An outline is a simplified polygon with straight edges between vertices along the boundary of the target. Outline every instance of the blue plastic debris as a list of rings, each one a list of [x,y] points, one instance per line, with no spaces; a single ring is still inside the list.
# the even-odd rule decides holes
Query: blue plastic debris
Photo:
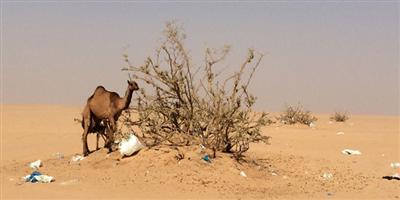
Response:
[[[209,156],[210,155],[206,155],[202,158],[205,162],[206,161],[210,163],[211,161],[211,160]]]
[[[37,180],[36,177],[37,176],[43,175],[40,173],[41,172],[35,171],[33,172],[29,175],[25,177],[26,182],[30,182],[34,183],[39,181]]]

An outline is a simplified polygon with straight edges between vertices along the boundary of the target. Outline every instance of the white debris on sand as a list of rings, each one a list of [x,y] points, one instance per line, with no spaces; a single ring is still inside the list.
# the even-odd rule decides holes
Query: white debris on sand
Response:
[[[241,171],[240,174],[241,176],[246,177],[247,177],[247,176],[244,171]]]
[[[345,149],[341,151],[343,152],[342,153],[346,155],[361,155],[361,152],[359,150]]]
[[[72,162],[77,162],[82,160],[85,159],[82,155],[74,155],[71,159]]]
[[[390,167],[392,167],[394,169],[399,169],[400,167],[400,163],[396,162],[392,162],[394,163],[390,163]]]
[[[40,166],[41,168],[42,164],[41,160],[36,160],[38,161],[35,161],[29,164],[29,167],[33,169],[39,169]]]
[[[55,181],[54,177],[46,175],[38,175],[40,176],[35,176],[35,177],[38,182],[45,183],[51,183],[49,182]]]
[[[23,180],[27,182],[36,183],[49,183],[55,181],[55,178],[51,176],[41,174],[41,173],[36,171],[24,177],[22,177]]]
[[[129,140],[123,140],[119,145],[119,150],[121,155],[124,156],[129,156],[143,148],[145,148],[144,147],[138,139],[134,134],[131,134],[128,139]]]
[[[340,135],[344,135],[344,132],[338,132],[335,134]]]

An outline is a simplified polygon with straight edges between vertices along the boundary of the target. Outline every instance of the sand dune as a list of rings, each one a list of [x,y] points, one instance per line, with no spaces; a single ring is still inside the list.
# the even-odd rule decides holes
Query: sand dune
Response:
[[[149,198],[156,199],[298,199],[400,199],[400,181],[382,179],[382,176],[395,174],[397,172],[389,166],[391,162],[400,162],[400,116],[352,116],[347,123],[329,123],[329,115],[316,115],[319,119],[315,128],[299,125],[291,125],[274,124],[263,129],[264,134],[272,137],[271,144],[254,144],[246,155],[246,162],[238,163],[232,160],[229,154],[219,154],[210,164],[200,160],[203,155],[198,147],[188,147],[179,149],[185,153],[185,158],[179,162],[175,157],[178,151],[167,147],[152,149],[144,149],[134,156],[121,159],[117,151],[109,154],[103,149],[93,153],[88,157],[78,163],[70,162],[72,156],[82,151],[81,137],[82,127],[72,120],[80,117],[81,108],[69,106],[29,105],[4,105],[2,109],[1,136],[1,199],[25,198],[78,199],[96,198],[141,199]],[[26,165],[38,159],[43,161],[41,172],[55,177],[56,181],[48,184],[39,184],[23,183],[20,178],[33,171]],[[360,150],[362,154],[355,156],[344,155],[340,152],[346,148]],[[90,148],[94,149],[94,136],[90,135]],[[323,173],[332,174],[331,178],[324,178]],[[240,176],[241,170],[246,173],[247,177]],[[58,152],[65,156],[59,159]]]

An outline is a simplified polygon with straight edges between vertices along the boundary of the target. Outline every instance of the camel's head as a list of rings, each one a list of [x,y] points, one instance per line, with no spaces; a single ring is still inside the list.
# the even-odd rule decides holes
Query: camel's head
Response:
[[[138,90],[139,89],[138,85],[135,81],[129,80],[127,81],[129,90],[134,91]]]

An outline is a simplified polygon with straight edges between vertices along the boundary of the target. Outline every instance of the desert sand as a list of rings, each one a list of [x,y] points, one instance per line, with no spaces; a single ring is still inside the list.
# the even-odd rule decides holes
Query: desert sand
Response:
[[[136,155],[120,159],[118,151],[108,154],[106,149],[102,149],[91,154],[80,162],[70,162],[73,155],[82,153],[81,126],[72,119],[80,117],[81,107],[48,105],[3,105],[1,111],[1,199],[33,199],[37,198],[62,199],[203,199],[400,199],[400,181],[382,179],[382,176],[391,175],[400,171],[390,168],[390,162],[400,162],[400,116],[362,116],[354,115],[345,123],[329,122],[329,114],[317,115],[318,119],[314,128],[302,125],[293,125],[273,124],[264,128],[262,133],[272,137],[269,144],[254,144],[246,154],[245,162],[239,163],[230,158],[229,154],[220,154],[210,163],[204,162],[199,147],[188,147],[179,149],[186,155],[183,160],[178,161],[175,157],[177,150],[166,147],[142,150]],[[40,172],[54,177],[55,181],[51,183],[25,183],[20,178],[32,172],[27,164],[40,158],[43,163]],[[346,148],[360,150],[362,155],[345,155],[340,152]],[[95,136],[90,134],[90,150],[94,149]],[[332,174],[331,178],[324,178],[323,173]],[[239,175],[242,170],[247,177]]]

